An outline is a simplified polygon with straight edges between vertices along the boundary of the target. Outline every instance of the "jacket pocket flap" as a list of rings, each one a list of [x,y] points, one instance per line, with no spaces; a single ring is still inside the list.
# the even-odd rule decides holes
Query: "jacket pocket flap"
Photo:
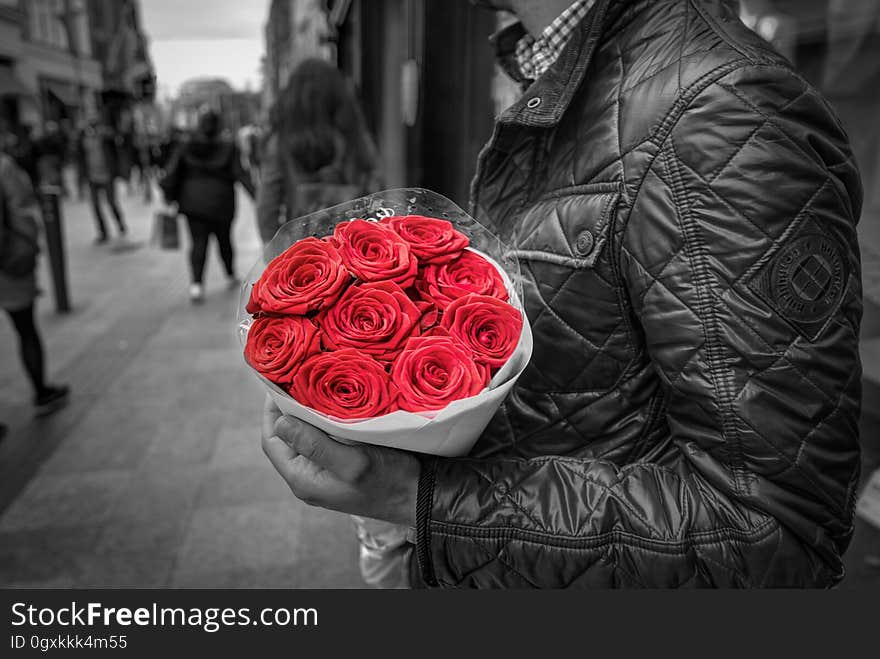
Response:
[[[606,184],[578,186],[561,190],[539,200],[523,217],[520,227],[513,239],[511,255],[522,260],[543,261],[571,268],[581,269],[594,267],[608,237],[620,194],[617,184]]]

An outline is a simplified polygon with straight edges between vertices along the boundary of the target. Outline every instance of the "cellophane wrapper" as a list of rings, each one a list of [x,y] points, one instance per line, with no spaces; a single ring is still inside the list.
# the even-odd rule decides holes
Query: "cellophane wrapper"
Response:
[[[262,257],[249,271],[242,287],[237,314],[239,336],[243,348],[253,317],[245,310],[252,287],[270,262],[294,243],[309,236],[320,237],[331,235],[336,224],[353,219],[377,220],[387,216],[420,215],[448,220],[470,239],[470,247],[494,264],[503,277],[509,296],[508,302],[523,314],[522,332],[514,354],[492,379],[487,389],[475,396],[455,401],[441,410],[428,413],[413,413],[401,410],[376,418],[351,421],[334,418],[302,405],[279,387],[248,366],[259,379],[282,412],[316,426],[339,441],[359,442],[442,456],[459,456],[467,454],[481,435],[525,368],[532,354],[532,332],[523,309],[519,264],[497,237],[445,196],[424,189],[408,188],[379,192],[296,219],[283,225],[264,249]]]

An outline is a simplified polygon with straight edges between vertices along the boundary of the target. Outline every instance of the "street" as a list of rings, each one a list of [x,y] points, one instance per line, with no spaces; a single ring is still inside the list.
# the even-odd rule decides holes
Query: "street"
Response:
[[[71,405],[51,417],[33,418],[29,389],[17,358],[14,335],[9,322],[0,323],[0,417],[11,429],[0,449],[0,587],[239,587],[244,588],[361,587],[353,527],[346,516],[309,507],[297,501],[261,452],[259,431],[262,396],[258,383],[244,365],[234,327],[238,291],[228,291],[213,243],[209,257],[205,305],[190,305],[185,250],[164,252],[149,243],[154,208],[119,188],[135,251],[93,245],[95,230],[87,203],[67,200],[63,208],[72,314],[55,314],[45,253],[42,258],[40,280],[46,294],[38,301],[38,314],[46,351],[50,378],[72,385]],[[250,201],[241,195],[236,226],[238,272],[243,275],[255,260],[259,244]]]

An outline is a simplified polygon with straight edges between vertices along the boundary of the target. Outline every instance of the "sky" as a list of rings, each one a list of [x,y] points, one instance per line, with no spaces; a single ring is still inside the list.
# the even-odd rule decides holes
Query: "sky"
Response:
[[[269,0],[141,0],[140,5],[144,29],[150,39],[150,52],[156,70],[160,95],[175,94],[182,82],[194,77],[225,77],[235,88],[244,88],[249,84],[254,91],[260,87],[260,59],[264,52],[264,24],[268,15]]]

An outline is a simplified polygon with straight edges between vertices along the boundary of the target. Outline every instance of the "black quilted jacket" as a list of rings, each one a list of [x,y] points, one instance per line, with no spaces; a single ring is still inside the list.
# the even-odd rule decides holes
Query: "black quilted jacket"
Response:
[[[526,310],[536,338],[532,361],[505,405],[468,458],[426,460],[420,480],[414,573],[428,585],[478,587],[832,586],[844,576],[841,557],[850,540],[859,461],[860,366],[857,341],[861,314],[860,267],[855,225],[860,212],[861,187],[844,130],[829,105],[790,65],[742,25],[728,3],[717,0],[599,0],[554,66],[498,119],[493,137],[481,155],[473,190],[474,212],[513,248],[521,266]],[[504,53],[518,33],[497,42]]]

